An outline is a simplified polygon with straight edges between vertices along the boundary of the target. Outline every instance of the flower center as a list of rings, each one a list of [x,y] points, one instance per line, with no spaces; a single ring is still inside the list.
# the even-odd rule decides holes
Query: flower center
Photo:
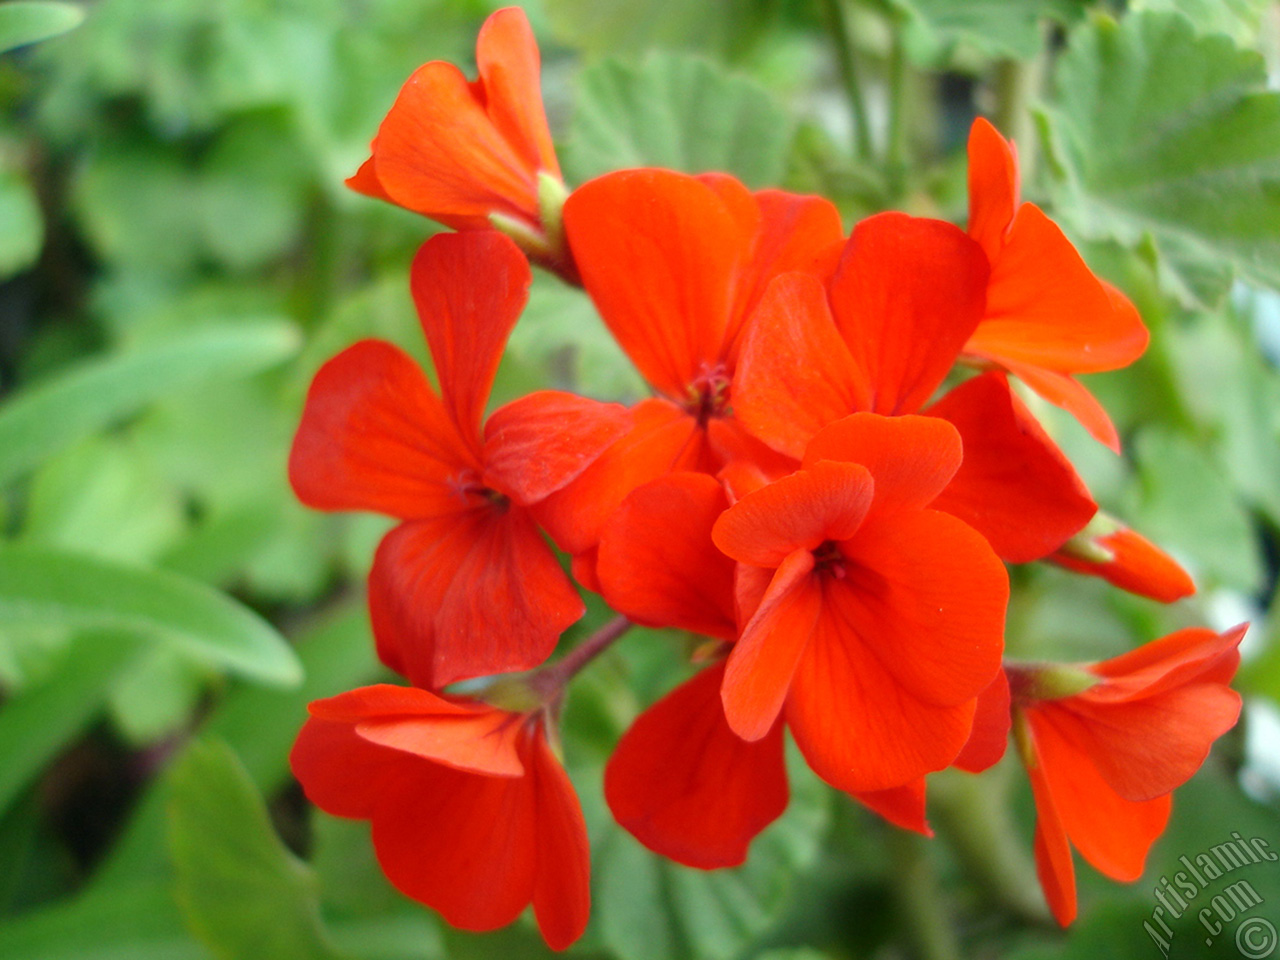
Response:
[[[730,379],[727,369],[723,363],[711,364],[704,362],[698,373],[688,387],[684,409],[696,418],[699,426],[705,426],[711,418],[723,416],[728,412]]]
[[[500,512],[509,506],[510,500],[505,494],[484,485],[479,475],[474,469],[466,468],[451,476],[447,482],[451,492],[457,497],[470,505],[474,505],[477,498]]]
[[[846,577],[847,571],[846,567],[847,561],[840,549],[837,542],[828,540],[818,546],[813,552],[815,574],[830,576],[837,580],[841,580]]]

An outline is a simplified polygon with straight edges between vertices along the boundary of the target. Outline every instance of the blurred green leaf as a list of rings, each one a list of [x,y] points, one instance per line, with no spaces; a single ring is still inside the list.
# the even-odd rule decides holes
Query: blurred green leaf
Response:
[[[199,207],[204,242],[211,255],[230,268],[241,270],[254,267],[282,254],[299,231],[305,212],[303,195],[309,172],[285,122],[275,117],[254,117],[235,124],[220,136],[201,172]],[[318,224],[317,230],[332,229],[330,223]]]
[[[1239,49],[1223,35],[1198,36],[1187,18],[1174,14],[1139,13],[1128,16],[1119,24],[1103,16],[1075,31],[1056,72],[1057,104],[1050,112],[1050,150],[1064,179],[1059,188],[1061,215],[1087,238],[1114,237],[1133,247],[1149,236],[1192,294],[1196,293],[1194,272],[1228,263],[1269,286],[1280,286],[1280,114],[1280,93],[1266,90],[1265,64],[1259,54]]]
[[[643,166],[657,166],[693,173],[716,171],[731,173],[753,188],[775,185],[781,180],[793,131],[793,121],[766,90],[751,80],[726,73],[706,60],[667,53],[654,53],[637,66],[610,59],[585,69],[579,78],[578,95],[569,137],[562,154],[567,178],[575,184],[612,170]]]
[[[0,956],[17,960],[208,960],[209,953],[187,934],[173,899],[171,884],[150,879],[142,883],[116,885],[52,908],[32,912],[0,924]]]
[[[646,395],[647,389],[640,375],[604,325],[587,295],[582,291],[539,275],[535,279],[529,302],[508,343],[509,352],[529,364],[538,366],[549,381],[565,389],[577,390],[598,399],[633,402]]]
[[[209,671],[171,647],[156,646],[142,654],[123,674],[110,690],[107,702],[108,710],[116,728],[128,743],[137,746],[149,745],[185,727],[206,688]]]
[[[656,46],[721,50],[734,41],[751,20],[754,5],[747,0],[716,0],[712,2],[691,3],[680,0],[664,0],[643,4],[628,0],[544,0],[548,18],[558,37],[568,44],[595,55],[643,51]]]
[[[193,743],[170,773],[171,798],[168,836],[177,875],[177,897],[193,931],[220,959],[237,960],[252,957],[262,960],[329,960],[340,956],[328,941],[320,916],[316,880],[310,868],[291,854],[275,833],[261,796],[232,750],[219,741]]]
[[[120,631],[98,629],[86,631],[77,637],[64,653],[59,667],[40,682],[27,687],[0,706],[0,755],[6,759],[0,766],[0,811],[6,809],[22,790],[57,753],[85,728],[102,706],[110,687],[137,657],[142,644],[136,636]],[[0,595],[8,590],[8,578],[0,561]],[[0,611],[7,612],[4,598],[0,596]]]
[[[166,642],[192,655],[264,683],[293,686],[301,681],[302,669],[291,647],[267,622],[221,593],[168,572],[136,568],[73,554],[22,546],[0,547],[0,620],[17,624],[32,623],[131,631]]]
[[[1243,322],[1224,311],[1201,313],[1169,328],[1161,346],[1167,350],[1177,377],[1180,396],[1198,422],[1216,440],[1220,462],[1237,490],[1255,507],[1265,512],[1275,524],[1280,524],[1280,375],[1259,351],[1256,340]]]
[[[31,544],[62,548],[105,558],[148,564],[184,527],[183,505],[177,491],[167,488],[151,463],[139,455],[136,447],[115,437],[93,436],[48,459],[32,477],[20,539]]]
[[[167,394],[205,381],[245,376],[277,364],[297,349],[299,339],[293,326],[276,321],[203,328],[161,343],[95,359],[15,395],[0,408],[0,486],[11,481],[43,458],[76,439],[130,415],[148,403]]]
[[[43,218],[33,189],[24,177],[9,171],[0,171],[0,281],[26,269],[34,263],[38,257],[44,240]]]
[[[138,136],[112,139],[87,154],[76,174],[71,199],[79,224],[96,254],[106,261],[178,275],[193,268],[201,253],[199,206],[199,197],[195,175],[174,152]]]
[[[288,753],[307,714],[308,701],[334,695],[379,677],[367,615],[363,607],[350,604],[302,633],[297,648],[306,673],[302,686],[292,690],[237,685],[217,706],[201,730],[204,735],[216,737],[230,744],[260,789],[276,790],[289,775]],[[134,816],[101,872],[94,890],[151,876],[163,868],[163,814],[159,791],[154,788],[144,796]]]
[[[962,40],[988,53],[1021,59],[1030,59],[1040,52],[1046,41],[1042,21],[1050,19],[1060,23],[1069,23],[1079,18],[1084,10],[1086,0],[887,0],[891,5],[906,13],[934,44],[943,45]]]
[[[1141,483],[1141,502],[1136,514],[1126,516],[1139,530],[1187,562],[1198,582],[1208,581],[1252,593],[1260,587],[1264,571],[1251,524],[1228,482],[1217,472],[1210,457],[1189,440],[1166,429],[1156,428],[1140,432],[1135,445]]]
[[[1242,46],[1250,46],[1256,41],[1265,13],[1271,5],[1270,0],[1131,0],[1130,9],[1136,12],[1145,10],[1158,11],[1176,11],[1186,16],[1199,33],[1225,33]]]
[[[79,5],[48,0],[12,0],[0,5],[0,52],[59,35],[76,27],[84,20],[85,12]]]

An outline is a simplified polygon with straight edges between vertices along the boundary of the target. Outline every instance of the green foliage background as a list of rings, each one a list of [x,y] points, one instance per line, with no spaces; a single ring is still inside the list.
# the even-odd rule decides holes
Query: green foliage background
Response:
[[[401,82],[426,59],[471,62],[475,32],[492,5],[475,0],[97,0],[80,11],[61,3],[0,2],[0,84],[0,945],[0,957],[18,960],[537,957],[547,954],[529,921],[483,938],[454,932],[389,888],[377,870],[364,827],[311,813],[288,777],[287,753],[309,700],[377,679],[360,586],[386,520],[308,513],[291,498],[283,465],[309,379],[324,360],[360,337],[381,336],[426,359],[407,292],[408,261],[432,225],[344,189]],[[1026,194],[1048,207],[1096,268],[1138,302],[1154,339],[1133,369],[1090,379],[1121,427],[1127,455],[1116,459],[1053,409],[1039,409],[1105,506],[1174,551],[1196,575],[1202,593],[1169,609],[1050,568],[1018,568],[1007,642],[1015,656],[1082,660],[1112,655],[1183,625],[1254,620],[1241,679],[1247,718],[1183,792],[1142,883],[1117,886],[1079,863],[1083,919],[1065,935],[1046,923],[1030,865],[1030,802],[1020,772],[1008,763],[980,782],[955,774],[931,779],[934,842],[899,836],[795,767],[791,810],[758,840],[746,867],[706,875],[657,860],[610,823],[599,791],[603,761],[632,716],[678,681],[692,637],[638,629],[576,682],[566,720],[566,756],[588,817],[594,848],[592,926],[572,955],[628,960],[949,956],[1040,958],[1153,957],[1158,949],[1144,930],[1158,877],[1236,831],[1280,843],[1280,616],[1274,609],[1280,509],[1280,6],[1260,0],[682,0],[543,0],[526,4],[544,50],[544,91],[570,186],[609,169],[642,164],[732,171],[750,184],[825,193],[853,220],[889,206],[964,222],[964,135],[976,111],[1019,139]],[[495,403],[548,384],[631,401],[643,388],[580,293],[541,276],[501,371]],[[1176,923],[1171,956],[1234,956],[1228,937],[1209,945],[1193,914]],[[1280,922],[1280,867],[1262,863],[1242,873],[1265,899],[1259,913]],[[597,604],[567,644],[605,619]]]

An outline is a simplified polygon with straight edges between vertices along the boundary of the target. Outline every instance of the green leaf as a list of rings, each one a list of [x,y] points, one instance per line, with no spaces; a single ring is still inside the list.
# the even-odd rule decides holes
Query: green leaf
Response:
[[[691,3],[680,0],[657,0],[647,3],[637,3],[632,0],[544,0],[548,18],[559,39],[590,54],[601,55],[643,51],[653,47],[672,47],[722,50],[735,41],[758,8],[743,0]]]
[[[0,280],[9,277],[30,267],[38,258],[44,239],[43,218],[33,190],[25,178],[11,172],[0,172]],[[5,9],[0,5],[0,13]]]
[[[1271,5],[1270,0],[1132,0],[1129,9],[1135,12],[1146,10],[1155,11],[1176,11],[1186,16],[1199,33],[1224,33],[1241,46],[1250,46],[1256,41],[1265,13]]]
[[[239,122],[220,136],[200,174],[200,212],[204,244],[214,258],[234,269],[252,268],[283,253],[299,229],[305,210],[303,199],[306,172],[287,124],[257,118]],[[316,231],[334,229],[328,222],[315,226]]]
[[[207,685],[209,671],[172,648],[160,646],[147,651],[124,673],[110,691],[107,706],[115,727],[128,743],[138,747],[149,745],[183,729],[197,707]]]
[[[568,179],[578,183],[612,170],[641,166],[657,166],[693,173],[720,171],[733,174],[754,188],[777,184],[782,177],[794,127],[788,115],[764,88],[745,78],[727,74],[703,59],[657,52],[637,66],[610,59],[585,69],[580,77],[578,98],[563,158]]]
[[[111,686],[136,659],[141,645],[135,636],[120,631],[92,630],[77,637],[65,651],[59,667],[40,682],[27,687],[0,706],[0,754],[5,760],[0,766],[0,811],[6,809],[20,792],[59,751],[84,730],[102,706]],[[7,593],[10,587],[7,572],[0,561],[0,594]],[[0,620],[8,620],[5,599],[0,595]]]
[[[149,879],[142,883],[99,887],[89,896],[76,898],[52,908],[29,912],[0,924],[0,956],[24,960],[208,960],[209,952],[193,940],[184,928],[168,884]]]
[[[540,274],[534,281],[529,302],[508,343],[508,350],[526,363],[540,367],[557,387],[581,392],[598,399],[634,402],[648,392],[643,380],[603,323],[585,293],[558,282],[549,282]]]
[[[1169,327],[1162,346],[1168,353],[1182,400],[1206,435],[1215,437],[1219,462],[1231,478],[1237,491],[1256,508],[1266,512],[1273,523],[1280,524],[1280,375],[1261,353],[1256,339],[1243,320],[1223,312],[1201,312]]]
[[[362,606],[351,605],[305,633],[298,641],[298,653],[306,671],[302,685],[295,689],[238,686],[230,690],[202,728],[202,734],[219,738],[231,745],[260,789],[273,792],[289,776],[288,754],[311,700],[331,696],[379,677],[367,615]],[[157,790],[152,789],[142,800],[133,819],[98,876],[94,890],[154,875],[163,866],[163,814]]]
[[[1045,44],[1042,22],[1048,18],[1064,24],[1077,20],[1084,10],[1084,0],[888,0],[892,5],[908,14],[917,28],[936,45],[943,46],[962,40],[987,53],[1022,59],[1034,57]]]
[[[1059,101],[1048,117],[1049,150],[1063,179],[1058,185],[1059,208],[1068,224],[1089,239],[1113,237],[1133,247],[1149,236],[1172,270],[1183,275],[1184,296],[1196,293],[1196,276],[1228,264],[1272,287],[1280,285],[1280,94],[1265,89],[1265,65],[1259,54],[1239,49],[1224,35],[1198,36],[1187,19],[1176,14],[1141,13],[1129,16],[1120,24],[1102,17],[1076,31],[1055,75]]]
[[[185,524],[184,505],[180,492],[164,484],[149,459],[139,456],[136,448],[118,437],[94,436],[48,459],[32,477],[21,535],[23,542],[136,563],[149,563],[180,534]]]
[[[83,21],[85,14],[83,8],[70,3],[52,2],[48,0],[14,0],[0,5],[0,52],[53,37],[73,29]]]
[[[212,741],[194,744],[170,773],[171,799],[168,836],[177,876],[177,897],[194,933],[217,957],[234,960],[252,957],[267,960],[327,960],[339,956],[329,943],[320,916],[316,881],[309,867],[290,853],[274,831],[263,800],[234,753],[223,743]]]
[[[264,683],[293,686],[301,681],[302,669],[291,647],[267,622],[226,596],[206,586],[168,572],[137,568],[69,553],[23,546],[0,546],[0,622],[111,629],[138,633],[173,645],[189,654]]]
[[[93,360],[15,395],[0,408],[0,486],[11,481],[45,457],[73,441],[132,414],[151,401],[175,391],[207,381],[245,376],[275,365],[298,349],[298,337],[294,327],[277,320],[201,329],[172,340]]]
[[[1203,579],[1251,593],[1260,588],[1264,571],[1252,525],[1237,499],[1234,491],[1214,467],[1210,458],[1187,439],[1166,429],[1144,429],[1135,445],[1143,493],[1138,514],[1125,517],[1146,535],[1186,560],[1198,582]]]

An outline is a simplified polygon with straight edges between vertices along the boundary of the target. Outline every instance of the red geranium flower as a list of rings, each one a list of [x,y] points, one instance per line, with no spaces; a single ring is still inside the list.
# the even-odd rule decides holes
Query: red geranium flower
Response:
[[[1062,232],[1034,203],[1019,203],[1019,179],[1015,150],[988,122],[980,117],[973,124],[969,141],[970,235],[981,245],[991,265],[990,281],[982,320],[965,345],[965,352],[983,363],[993,363],[1017,376],[1045,399],[1073,413],[1095,438],[1118,452],[1119,438],[1105,410],[1073,374],[1117,369],[1129,365],[1144,352],[1149,336],[1136,309],[1118,290],[1095,277]]]
[[[561,255],[556,223],[546,223],[544,198],[554,202],[554,214],[563,200],[562,179],[540,96],[540,53],[523,9],[512,7],[496,11],[487,19],[478,36],[476,54],[479,78],[470,83],[456,66],[436,60],[421,67],[407,80],[371,145],[371,156],[346,183],[358,192],[390,201],[459,230],[499,226],[515,235],[529,254],[539,259]],[[555,196],[543,198],[547,189]]]
[[[1180,630],[1114,659],[1078,667],[1008,666],[1013,699],[1015,734],[1032,786],[1037,814],[1035,849],[1040,881],[1055,917],[1064,927],[1074,919],[1077,910],[1071,845],[1100,872],[1118,881],[1138,880],[1151,845],[1163,831],[1171,809],[1171,791],[1186,782],[1203,763],[1214,740],[1236,724],[1241,698],[1227,686],[1239,664],[1238,646],[1247,628],[1244,624],[1221,635],[1202,628]]]
[[[712,531],[716,547],[739,563],[737,591],[745,625],[730,655],[722,692],[729,727],[748,741],[766,736],[785,705],[786,721],[811,767],[832,786],[857,793],[902,787],[952,763],[970,736],[976,699],[999,669],[1008,581],[1005,569],[981,535],[958,519],[929,507],[961,465],[961,441],[953,426],[938,418],[857,414],[829,426],[810,443],[801,470],[746,495],[720,517]]]
[[[362,341],[325,364],[312,384],[289,462],[290,481],[302,502],[324,510],[372,510],[405,520],[381,541],[370,575],[370,606],[380,657],[416,685],[435,689],[455,680],[534,667],[550,655],[561,632],[584,612],[582,601],[539,532],[528,508],[576,477],[631,425],[626,409],[554,391],[536,392],[496,410],[480,430],[484,411],[504,344],[526,301],[530,275],[528,264],[512,241],[493,231],[433,236],[413,261],[412,292],[441,383],[438,396],[417,364],[398,348],[381,341]]]
[[[826,200],[771,191],[753,194],[735,179],[717,173],[696,177],[665,170],[643,169],[607,174],[575,190],[564,206],[565,228],[582,280],[610,331],[658,395],[635,408],[636,428],[570,486],[543,504],[538,516],[561,547],[578,556],[595,549],[603,523],[633,489],[674,469],[715,473],[724,463],[724,449],[743,442],[731,417],[730,385],[743,328],[770,279],[783,271],[829,272],[842,235],[838,211]]]
[[[548,745],[544,713],[515,714],[475,702],[445,699],[415,688],[377,684],[313,703],[290,756],[292,769],[311,801],[331,815],[372,821],[373,843],[382,869],[398,890],[440,912],[453,927],[483,932],[509,924],[531,903],[544,938],[553,949],[564,949],[579,938],[589,918],[589,842],[578,800],[569,779]]]
[[[777,277],[762,298],[746,334],[732,385],[738,422],[776,452],[798,459],[815,433],[850,413],[865,411],[888,415],[924,413],[946,419],[961,432],[965,460],[934,508],[953,513],[983,533],[1000,556],[1015,563],[1038,559],[1058,548],[1093,516],[1097,508],[1072,467],[996,371],[966,382],[926,409],[982,319],[988,280],[987,261],[978,245],[952,224],[888,212],[859,222],[842,251],[835,273],[825,286],[816,277],[790,274]]]

